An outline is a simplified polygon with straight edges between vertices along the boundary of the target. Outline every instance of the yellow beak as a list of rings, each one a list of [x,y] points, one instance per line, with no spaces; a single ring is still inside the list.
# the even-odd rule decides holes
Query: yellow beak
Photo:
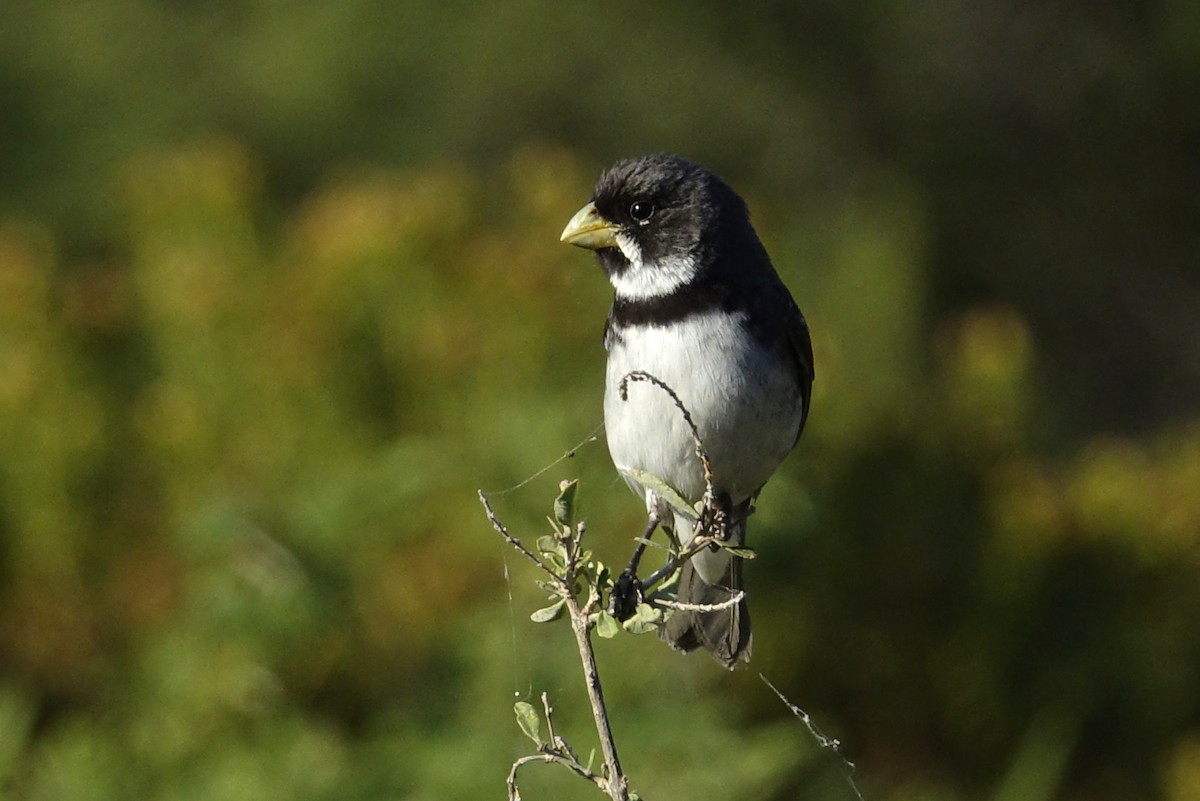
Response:
[[[617,243],[615,238],[620,228],[601,216],[594,204],[589,202],[572,217],[563,231],[560,238],[562,242],[593,250],[609,247],[616,247]]]

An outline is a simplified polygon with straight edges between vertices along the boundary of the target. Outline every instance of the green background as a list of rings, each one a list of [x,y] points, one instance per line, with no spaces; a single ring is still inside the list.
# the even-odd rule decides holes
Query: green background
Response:
[[[755,662],[736,673],[632,635],[598,643],[618,744],[633,785],[647,800],[853,798],[842,770],[758,678],[759,671],[841,742],[870,801],[1200,798],[1200,330],[1200,17],[1193,2],[723,2],[494,3],[6,0],[0,11],[0,799],[502,799],[509,764],[531,748],[514,722],[512,702],[550,692],[559,728],[584,755],[594,744],[574,646],[565,624],[533,625],[527,615],[545,602],[532,570],[490,530],[474,492],[484,487],[517,535],[540,536],[559,480],[579,476],[590,545],[605,562],[620,562],[640,529],[640,504],[616,478],[600,438],[540,473],[600,423],[607,283],[586,254],[556,241],[601,169],[620,157],[670,149],[708,164],[746,196],[759,232],[811,324],[818,369],[813,412],[801,445],[766,489],[751,527]],[[529,767],[525,799],[601,797],[563,770]]]

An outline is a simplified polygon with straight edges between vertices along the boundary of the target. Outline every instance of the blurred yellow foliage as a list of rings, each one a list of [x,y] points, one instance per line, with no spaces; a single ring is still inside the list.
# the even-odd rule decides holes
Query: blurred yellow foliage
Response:
[[[1164,801],[1189,801],[1200,797],[1200,733],[1194,733],[1179,740],[1166,759],[1163,768]]]
[[[971,311],[943,328],[937,343],[949,412],[955,417],[947,422],[969,440],[973,448],[1013,448],[1025,435],[1026,409],[1031,391],[1030,374],[1034,354],[1032,338],[1025,323],[1014,310],[1006,308]]]

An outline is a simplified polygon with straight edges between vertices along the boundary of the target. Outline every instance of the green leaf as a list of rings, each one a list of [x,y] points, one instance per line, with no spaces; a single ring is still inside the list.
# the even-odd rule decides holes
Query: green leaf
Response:
[[[666,598],[670,600],[675,599],[677,585],[681,573],[681,569],[676,569],[660,583],[648,597],[653,598]]]
[[[753,559],[757,555],[754,549],[748,546],[740,545],[728,545],[721,542],[717,542],[718,546],[730,553],[738,557],[745,559]]]
[[[592,581],[592,585],[602,589],[605,588],[612,582],[609,581],[610,573],[609,568],[601,562],[597,561],[588,563],[587,568],[588,574]]]
[[[662,620],[662,610],[645,603],[640,603],[635,612],[635,618],[647,622],[656,623]]]
[[[556,538],[550,535],[543,535],[537,538],[536,544],[539,552],[546,554],[552,553],[561,547]]]
[[[638,605],[634,615],[623,622],[623,628],[633,634],[642,634],[656,631],[663,619],[661,610],[644,603]]]
[[[636,482],[642,487],[651,491],[660,499],[668,504],[672,510],[688,520],[694,521],[698,519],[697,510],[676,490],[665,481],[654,474],[647,471],[634,468],[626,468],[619,471],[625,476]]]
[[[534,743],[540,746],[543,742],[540,735],[540,718],[534,707],[530,703],[519,701],[514,704],[514,709],[519,727]]]
[[[555,520],[561,525],[569,528],[574,526],[574,509],[579,481],[577,480],[563,481],[560,485],[560,494],[556,499],[553,507]]]
[[[544,552],[544,557],[547,564],[557,575],[562,576],[565,571],[566,565],[566,557],[565,550],[561,551],[552,551]]]
[[[606,611],[599,611],[596,623],[596,631],[599,636],[603,638],[610,639],[616,636],[621,631],[621,625],[613,616]]]
[[[561,599],[551,605],[537,610],[530,614],[530,619],[536,623],[543,623],[552,621],[561,618],[565,604],[565,599]]]

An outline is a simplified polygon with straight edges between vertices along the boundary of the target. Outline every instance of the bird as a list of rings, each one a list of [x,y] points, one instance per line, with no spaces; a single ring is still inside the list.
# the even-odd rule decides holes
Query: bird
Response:
[[[674,154],[658,153],[619,161],[601,174],[587,203],[567,222],[560,241],[593,251],[614,292],[602,335],[607,359],[603,408],[607,443],[614,466],[647,507],[647,529],[624,577],[636,581],[636,564],[646,540],[660,525],[685,544],[693,535],[694,519],[669,498],[672,491],[690,504],[700,504],[708,488],[691,427],[679,408],[687,409],[710,465],[712,497],[726,514],[725,545],[745,546],[746,521],[761,490],[796,445],[808,417],[814,374],[811,340],[805,318],[776,271],[752,224],[746,203],[726,182],[704,167]],[[681,566],[675,599],[689,605],[723,605],[719,610],[675,610],[658,630],[661,639],[685,653],[703,648],[728,670],[751,658],[752,640],[747,598],[730,603],[743,586],[741,556],[714,543]],[[630,381],[634,373],[649,375],[654,380]]]

